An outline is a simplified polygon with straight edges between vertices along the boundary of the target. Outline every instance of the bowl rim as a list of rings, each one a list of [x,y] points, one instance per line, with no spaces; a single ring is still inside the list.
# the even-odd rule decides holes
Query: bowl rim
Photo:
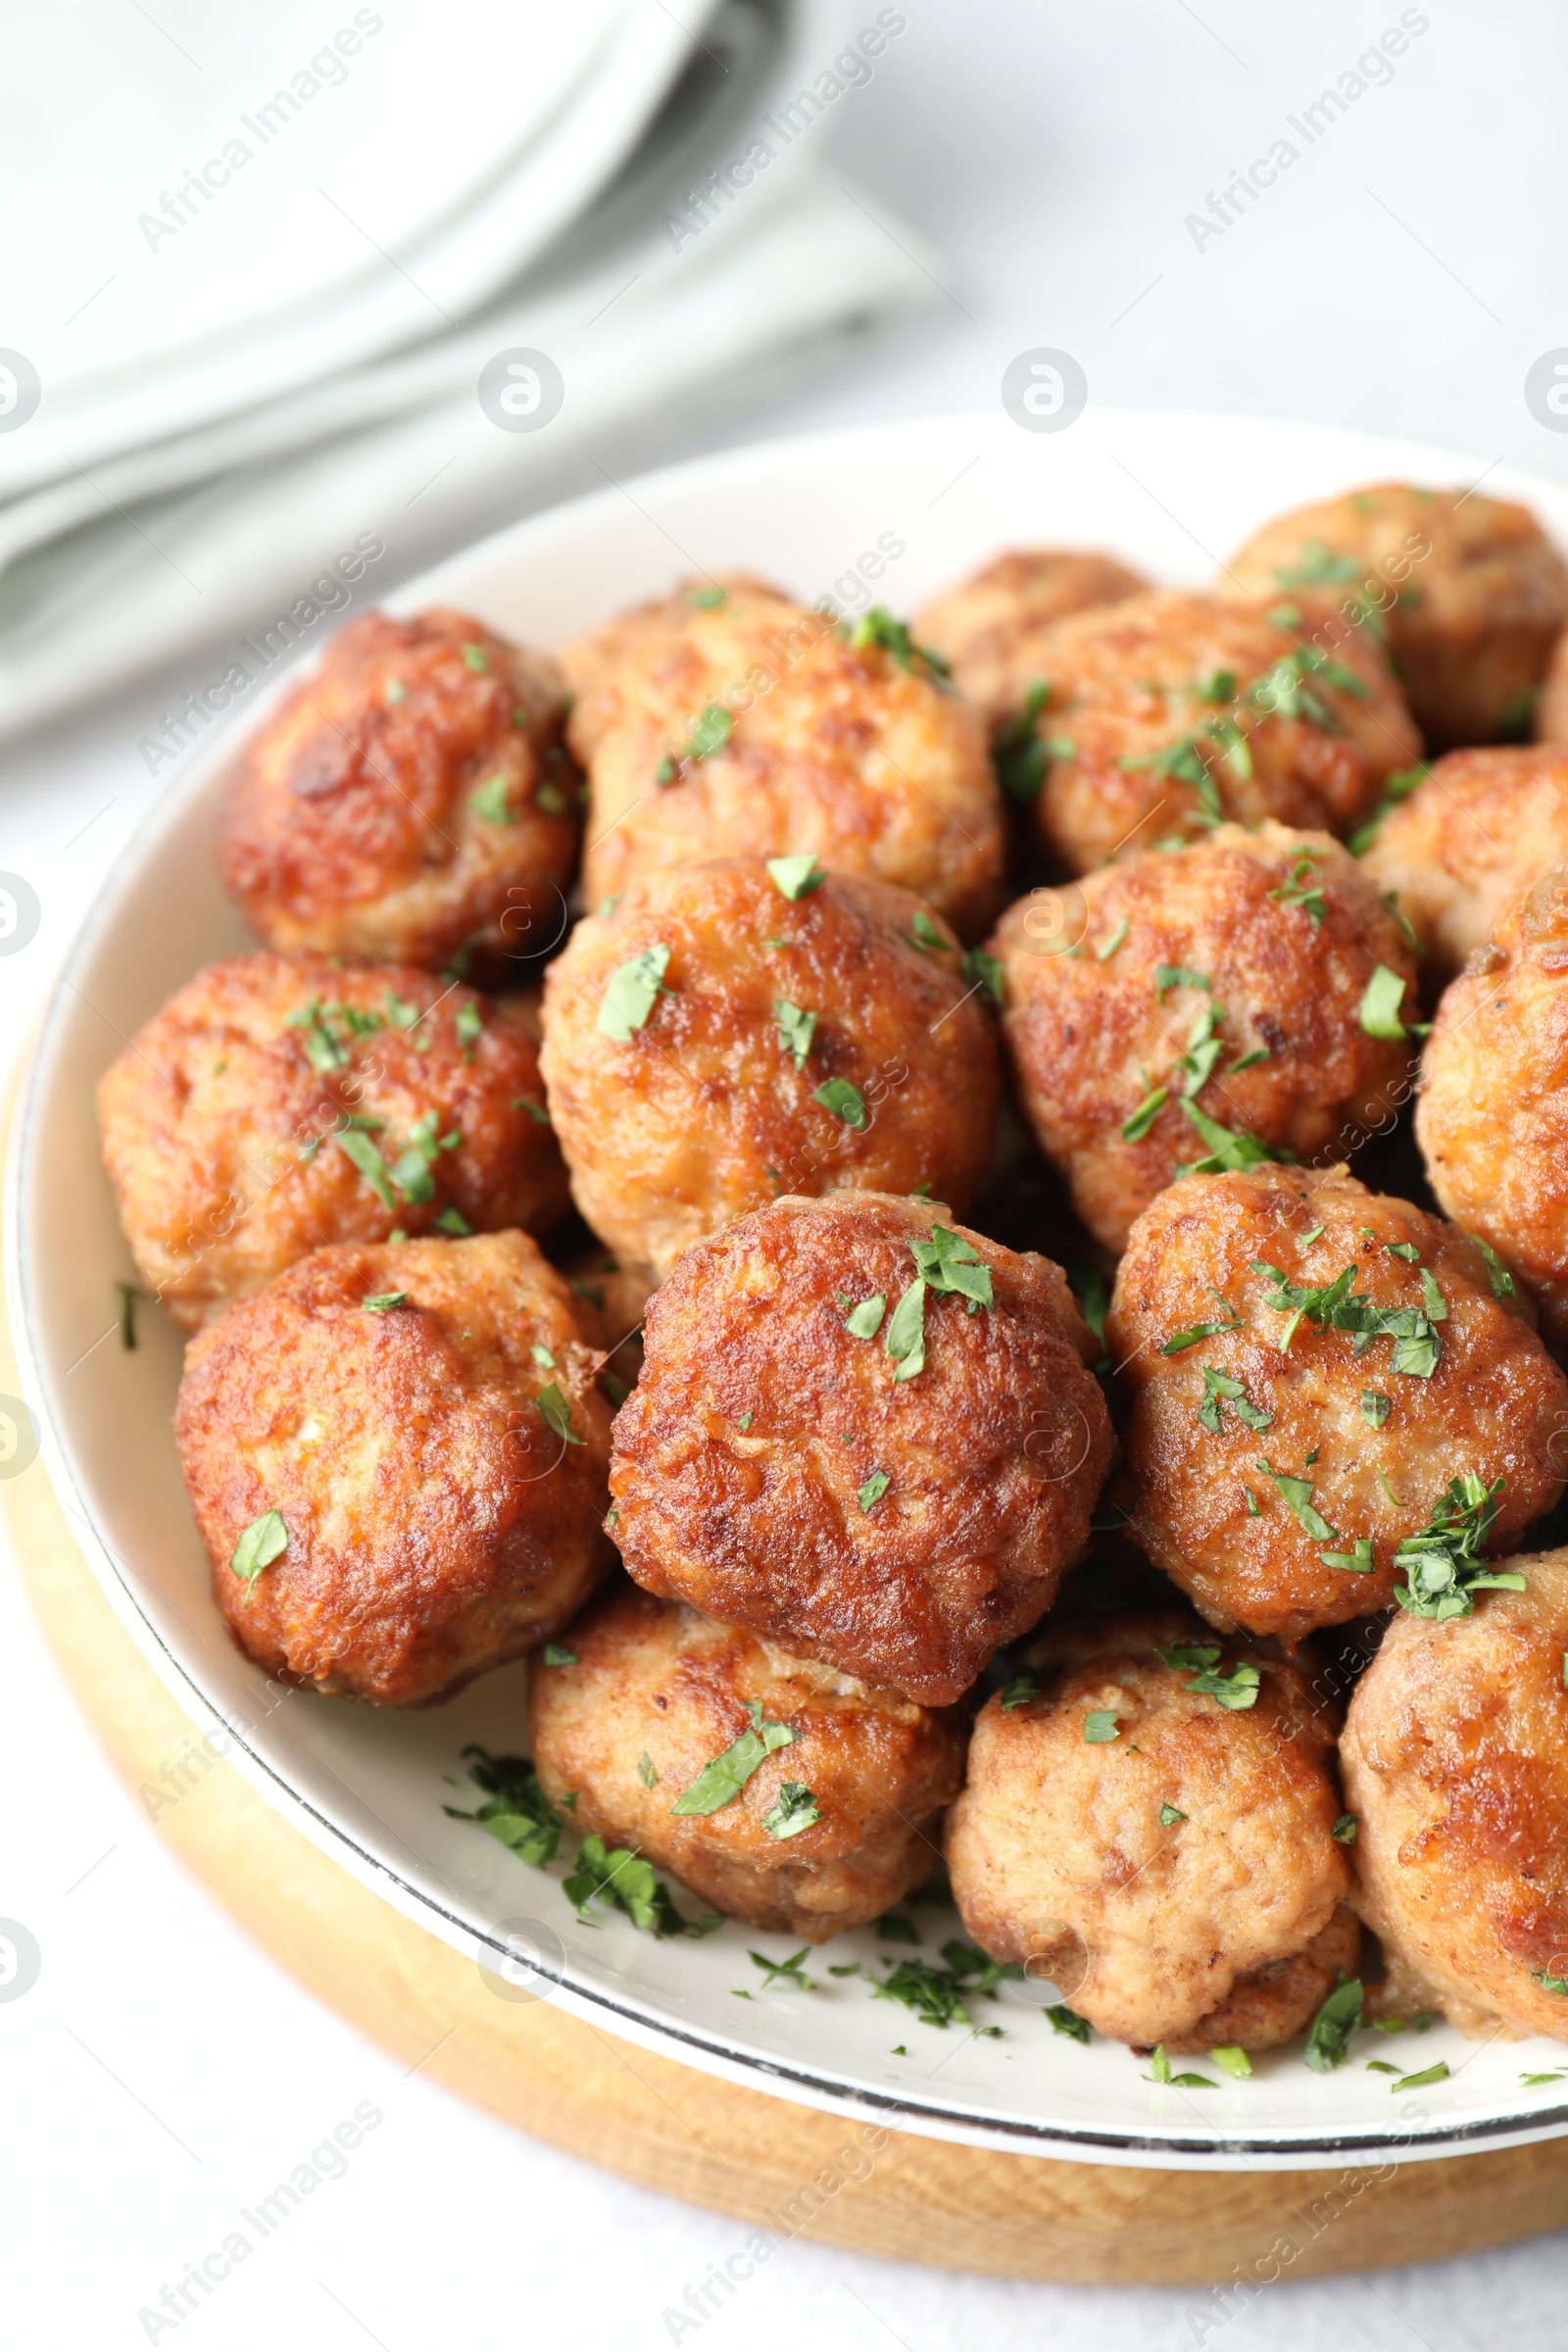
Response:
[[[41,1329],[40,1272],[29,1250],[25,1181],[43,1109],[44,1081],[69,1017],[75,982],[138,883],[243,741],[321,655],[317,641],[215,725],[137,825],[84,911],[57,972],[16,1084],[4,1187],[6,1297],[23,1396],[35,1420],[40,1459],[98,1585],[150,1666],[200,1726],[224,1736],[226,1761],[318,1848],[410,1918],[475,1960],[511,1957],[507,1943],[448,1908],[294,1787],[226,1716],[170,1645],[138,1597],[130,1572],[95,1523],[54,1422],[35,1334]],[[536,1966],[564,2009],[592,2023],[609,2020],[627,2040],[735,2082],[875,2125],[960,2144],[1118,2166],[1222,2171],[1317,2169],[1343,2159],[1420,2161],[1550,2139],[1568,2132],[1568,2096],[1551,2105],[1408,2129],[1142,2131],[974,2113],[847,2081],[761,2049],[716,2028],[686,2025],[651,1995],[623,1997],[542,1960]],[[776,435],[682,460],[558,504],[467,544],[374,603],[397,614],[447,601],[459,579],[518,555],[535,562],[633,495],[643,502],[808,464],[842,463],[864,449],[953,432],[992,435],[998,420],[991,411],[957,411]],[[1547,477],[1380,435],[1291,420],[1151,409],[1099,409],[1094,414],[1101,431],[1231,427],[1256,434],[1303,436],[1366,460],[1382,452],[1387,468],[1451,478],[1479,468],[1494,487],[1560,506],[1568,489]]]

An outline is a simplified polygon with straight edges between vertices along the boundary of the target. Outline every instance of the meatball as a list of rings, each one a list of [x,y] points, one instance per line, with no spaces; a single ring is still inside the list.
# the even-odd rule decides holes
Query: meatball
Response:
[[[1335,597],[1352,619],[1366,613],[1385,636],[1414,718],[1435,750],[1526,732],[1533,697],[1554,640],[1568,616],[1568,568],[1529,509],[1474,492],[1385,482],[1297,510],[1262,526],[1230,561],[1224,582],[1248,598],[1300,590]]]
[[[599,1357],[580,1341],[567,1288],[524,1234],[323,1249],[297,1262],[258,1296],[238,1301],[190,1344],[174,1425],[190,1499],[211,1560],[215,1597],[238,1648],[278,1680],[378,1704],[433,1703],[548,1639],[579,1606],[613,1558],[603,1531],[611,1412],[593,1383]]]
[[[381,1242],[402,1231],[549,1228],[568,1207],[565,1174],[548,1120],[537,1051],[529,1037],[472,991],[408,967],[348,968],[328,960],[255,954],[208,966],[148,1022],[104,1074],[97,1096],[103,1151],[138,1274],[185,1330],[196,1329],[235,1298],[257,1292],[302,1255],[331,1242]]]
[[[809,1195],[840,1187],[909,1195],[924,1188],[962,1214],[987,1171],[1001,1089],[993,1026],[951,932],[911,894],[861,875],[831,876],[798,892],[799,867],[779,880],[760,859],[735,858],[636,879],[610,914],[582,921],[547,973],[544,1076],[580,1213],[621,1261],[662,1279],[683,1250],[781,1193]]]
[[[990,947],[1004,966],[1004,1034],[1021,1100],[1044,1152],[1066,1176],[1076,1212],[1105,1248],[1121,1250],[1134,1220],[1186,1164],[1250,1135],[1281,1156],[1306,1157],[1333,1146],[1336,1155],[1394,1122],[1393,1102],[1409,1094],[1408,1050],[1396,1036],[1367,1034],[1360,1011],[1380,966],[1415,1006],[1415,962],[1397,922],[1345,851],[1329,837],[1267,824],[1254,834],[1233,825],[1173,854],[1151,855],[1103,867],[1063,892],[1038,891],[1009,909]]]
[[[562,658],[575,694],[568,738],[589,775],[592,807],[583,886],[590,906],[651,869],[685,866],[719,854],[815,854],[829,869],[872,876],[919,894],[967,939],[981,935],[997,906],[1004,845],[1000,796],[990,769],[982,722],[889,616],[876,611],[842,626],[755,580],[734,576],[722,584],[686,586],[565,647]]]
[[[1017,798],[1031,797],[1039,844],[1054,862],[1078,874],[1121,854],[1195,835],[1227,817],[1252,825],[1266,818],[1342,835],[1369,811],[1386,777],[1418,758],[1421,744],[1382,654],[1369,634],[1303,601],[1250,607],[1189,592],[1159,591],[1060,620],[1034,640],[1038,675],[1021,723],[1003,748],[1001,773]]]
[[[1408,798],[1383,815],[1362,863],[1380,890],[1393,891],[1430,956],[1428,971],[1439,984],[1450,979],[1476,949],[1483,947],[1505,906],[1548,868],[1568,858],[1568,749],[1500,747],[1453,752],[1441,760]]]
[[[1354,1854],[1363,1916],[1399,1961],[1414,1967],[1457,2024],[1470,2029],[1500,2019],[1517,2030],[1568,2040],[1568,1728],[1563,1660],[1568,1650],[1568,1551],[1558,1550],[1498,1562],[1500,1571],[1523,1576],[1523,1591],[1487,1590],[1458,1621],[1401,1615],[1353,1694],[1341,1748],[1347,1802],[1360,1818]]]
[[[1147,580],[1104,554],[1040,547],[1006,552],[928,603],[913,623],[914,636],[946,661],[960,691],[983,710],[991,726],[1001,725],[1022,707],[1040,672],[1035,647],[1038,632],[1082,610],[1113,604],[1148,589]]]
[[[649,1305],[643,1376],[617,1416],[611,1483],[617,1540],[630,1574],[648,1590],[787,1643],[791,1651],[935,1706],[956,1699],[998,1648],[1036,1622],[1087,1539],[1089,1515],[1109,1460],[1112,1435],[1100,1388],[1084,1366],[1100,1353],[1057,1266],[934,1220],[930,1204],[870,1194],[836,1194],[816,1201],[786,1198],[688,1250]]]
[[[220,823],[220,865],[222,881],[258,937],[285,953],[321,952],[440,968],[470,944],[509,956],[546,949],[564,932],[578,833],[579,779],[560,742],[565,687],[548,657],[519,650],[466,614],[434,609],[407,620],[372,612],[342,627],[317,670],[289,695],[251,737],[232,773]]]
[[[1433,1189],[1448,1216],[1486,1242],[1526,1284],[1555,1344],[1568,1347],[1568,865],[1552,868],[1502,912],[1488,945],[1444,994],[1426,1053],[1414,1126]]]
[[[1471,1476],[1499,1489],[1490,1546],[1501,1550],[1559,1497],[1568,1461],[1568,1383],[1526,1321],[1494,1295],[1493,1273],[1479,1245],[1403,1199],[1376,1197],[1343,1172],[1267,1168],[1188,1179],[1159,1196],[1133,1228],[1106,1321],[1106,1343],[1132,1404],[1123,1442],[1135,1495],[1129,1532],[1215,1625],[1290,1640],[1387,1606],[1410,1572],[1409,1548],[1445,1509],[1451,1480]]]
[[[560,1804],[575,1791],[572,1826],[637,1851],[726,1913],[816,1943],[872,1919],[930,1875],[940,1862],[940,1814],[961,1786],[968,1721],[959,1709],[934,1711],[798,1658],[756,1636],[631,1588],[595,1605],[569,1629],[572,1662],[535,1671],[531,1703],[535,1761],[546,1795]],[[740,1788],[709,1809],[701,1788],[678,1809],[707,1767],[741,1740],[767,1751]]]
[[[1548,745],[1568,743],[1568,626],[1556,639],[1544,674],[1534,715],[1533,733],[1538,742]]]
[[[1351,1886],[1346,1851],[1332,1834],[1343,1808],[1332,1771],[1332,1729],[1299,1671],[1235,1642],[1222,1646],[1182,1610],[1054,1623],[1026,1654],[1027,1674],[988,1699],[974,1726],[965,1789],[949,1815],[946,1841],[954,1893],[966,1931],[994,1958],[1054,1981],[1075,2010],[1102,2033],[1139,2046],[1268,2048],[1299,2031],[1334,1984],[1337,1965],[1353,1972],[1359,1932],[1344,1906]]]

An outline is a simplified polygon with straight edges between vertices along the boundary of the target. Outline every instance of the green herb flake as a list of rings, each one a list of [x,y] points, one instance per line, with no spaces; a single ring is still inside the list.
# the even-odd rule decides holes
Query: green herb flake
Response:
[[[270,1508],[258,1516],[243,1530],[229,1557],[228,1568],[245,1585],[247,1606],[261,1573],[287,1551],[288,1532],[281,1514],[276,1508]]]
[[[533,1343],[530,1348],[530,1353],[534,1362],[547,1369],[556,1369],[557,1359],[553,1351],[543,1343]]]
[[[1372,1038],[1399,1042],[1406,1037],[1405,1027],[1398,1014],[1406,984],[1401,976],[1380,962],[1368,981],[1360,1004],[1358,1017],[1361,1029]]]
[[[813,854],[806,854],[772,858],[766,861],[768,874],[776,887],[787,900],[793,903],[799,901],[820,886],[827,878],[826,871],[817,861]]]
[[[474,1229],[455,1205],[450,1204],[443,1208],[435,1220],[435,1226],[438,1231],[452,1238],[470,1238]]]
[[[1246,1426],[1256,1434],[1272,1426],[1275,1416],[1251,1403],[1242,1383],[1205,1364],[1202,1368],[1204,1396],[1198,1413],[1200,1423],[1213,1434],[1221,1434],[1224,1408],[1228,1403]]]
[[[774,1962],[755,1950],[749,1950],[748,1957],[763,1974],[763,1989],[769,1989],[777,1981],[790,1984],[803,1990],[811,1990],[811,1983],[803,1966],[809,1954],[809,1945],[803,1945],[783,1961]]]
[[[459,1005],[455,1017],[455,1030],[465,1060],[471,1061],[473,1053],[483,1029],[483,1016],[479,1005],[471,1001]]]
[[[1003,1009],[1005,1003],[1005,968],[1003,962],[979,947],[965,951],[960,959],[960,974],[997,1010]]]
[[[1174,2073],[1161,2042],[1151,2052],[1151,2075],[1144,2079],[1162,2085],[1185,2088],[1198,2087],[1216,2087],[1212,2080],[1191,2071]]]
[[[1385,784],[1383,800],[1369,820],[1349,836],[1347,846],[1352,855],[1360,856],[1369,848],[1376,837],[1384,819],[1391,809],[1409,798],[1424,781],[1430,771],[1426,764],[1417,764],[1390,775]]]
[[[1480,1250],[1485,1261],[1494,1298],[1500,1302],[1511,1307],[1517,1306],[1518,1294],[1514,1279],[1507,1265],[1494,1250],[1478,1235],[1469,1235],[1470,1239]]]
[[[674,993],[662,986],[671,952],[665,943],[659,943],[646,948],[614,968],[606,989],[596,1024],[599,1031],[619,1043],[628,1043],[648,1022],[660,996]]]
[[[943,935],[930,915],[923,907],[915,911],[906,930],[901,929],[900,936],[910,946],[923,953],[937,952],[946,953],[952,951],[952,943]]]
[[[840,623],[840,634],[846,636],[853,650],[878,648],[888,653],[899,667],[911,674],[921,671],[928,673],[940,684],[951,676],[951,666],[943,657],[931,650],[915,644],[906,625],[879,607],[872,607],[851,624]]]
[[[1432,2084],[1449,2079],[1450,2070],[1446,2061],[1439,2061],[1434,2065],[1422,2071],[1400,2077],[1391,2084],[1391,2091],[1396,2093]]]
[[[764,1718],[760,1701],[749,1702],[752,1724],[694,1777],[669,1809],[673,1817],[708,1816],[734,1800],[768,1755],[796,1741],[798,1735],[791,1726]]]
[[[889,1474],[882,1472],[875,1472],[862,1484],[858,1493],[858,1507],[862,1515],[867,1515],[886,1493],[891,1482]]]
[[[470,1745],[462,1752],[470,1761],[467,1774],[487,1798],[473,1813],[443,1805],[443,1811],[451,1818],[474,1822],[529,1865],[540,1866],[554,1859],[559,1851],[561,1816],[545,1797],[535,1767],[522,1758],[512,1757],[493,1758],[483,1748]]]
[[[349,1128],[334,1131],[333,1140],[388,1210],[395,1210],[391,1177],[379,1149],[370,1137],[360,1130]]]
[[[1130,920],[1124,916],[1106,940],[1095,950],[1096,959],[1102,963],[1107,962],[1116,953],[1127,938],[1130,928]]]
[[[902,1944],[918,1945],[921,1937],[913,1923],[906,1916],[895,1913],[886,1913],[875,1923],[877,1935],[885,1940]]]
[[[1225,1320],[1200,1323],[1177,1333],[1161,1347],[1160,1353],[1165,1356],[1176,1354],[1204,1340],[1241,1327],[1241,1318],[1218,1293],[1211,1293],[1226,1311]]]
[[[1002,1694],[1001,1705],[1004,1711],[1013,1711],[1032,1702],[1039,1695],[1039,1684],[1036,1675],[1028,1669],[1019,1669],[1008,1681]],[[1564,1667],[1568,1670],[1568,1658]]]
[[[1057,2003],[1048,2006],[1045,2012],[1054,2032],[1087,2046],[1091,2039],[1091,2029],[1087,2020],[1064,2003]]]
[[[552,1642],[544,1644],[541,1653],[542,1663],[548,1667],[562,1667],[579,1663],[578,1655],[564,1645]]]
[[[640,1782],[646,1788],[651,1789],[658,1785],[660,1777],[646,1748],[639,1758],[637,1769]]]
[[[465,643],[462,647],[464,661],[469,670],[476,673],[483,673],[489,671],[490,665],[488,657],[483,649],[475,643]]]
[[[1298,906],[1307,916],[1314,930],[1319,929],[1327,911],[1320,865],[1309,857],[1295,860],[1288,881],[1269,893],[1270,900],[1285,906]]]
[[[699,715],[687,744],[672,757],[679,765],[703,760],[720,750],[729,742],[733,728],[733,714],[724,705],[710,702]]]
[[[812,1100],[857,1131],[866,1130],[869,1122],[863,1096],[850,1081],[833,1077],[814,1089]]]
[[[689,604],[697,610],[712,610],[722,606],[727,601],[728,591],[724,586],[713,584],[695,588],[689,592]]]
[[[811,1789],[802,1783],[786,1780],[781,1786],[775,1802],[762,1817],[762,1828],[776,1839],[786,1839],[801,1834],[822,1818],[821,1809]]]
[[[1363,2023],[1363,1986],[1358,1979],[1346,1980],[1342,1971],[1336,1987],[1325,1998],[1312,2020],[1303,2056],[1308,2067],[1319,2073],[1331,2072],[1348,2059],[1350,2041]]]
[[[1348,1812],[1341,1815],[1334,1825],[1331,1833],[1336,1841],[1346,1845],[1352,1845],[1356,1842],[1360,1821],[1360,1816]]]
[[[384,1314],[406,1302],[408,1296],[407,1292],[399,1291],[391,1293],[366,1296],[360,1300],[361,1312]]]
[[[737,1428],[743,1433],[749,1432],[755,1417],[755,1410],[748,1410],[745,1414],[739,1417],[736,1424]]]
[[[1128,1142],[1138,1142],[1147,1136],[1160,1110],[1169,1099],[1169,1088],[1164,1086],[1149,1091],[1121,1128],[1122,1139]]]
[[[1118,1736],[1117,1716],[1114,1710],[1089,1710],[1084,1717],[1084,1740],[1089,1743],[1103,1743],[1114,1741]]]
[[[785,1051],[793,1055],[797,1071],[803,1071],[810,1051],[818,1016],[813,1012],[808,1012],[784,1000],[775,1000],[773,1007]]]
[[[545,1421],[555,1435],[567,1444],[583,1445],[587,1442],[573,1431],[571,1423],[571,1407],[556,1382],[551,1382],[537,1394],[535,1400]]]
[[[1367,1389],[1361,1392],[1360,1400],[1361,1415],[1366,1425],[1373,1429],[1381,1429],[1387,1421],[1391,1410],[1391,1398],[1378,1391]]]
[[[1497,1499],[1507,1483],[1500,1475],[1489,1488],[1473,1471],[1455,1477],[1439,1499],[1425,1528],[1401,1540],[1393,1562],[1406,1580],[1394,1588],[1394,1597],[1409,1615],[1446,1621],[1473,1614],[1475,1593],[1484,1589],[1525,1590],[1525,1577],[1515,1572],[1491,1572],[1486,1565],[1486,1548],[1497,1513]]]
[[[1238,2045],[1214,2045],[1208,2051],[1208,2057],[1236,2080],[1250,2080],[1253,2072],[1250,2060],[1245,2049]]]
[[[853,1337],[864,1340],[874,1338],[880,1326],[886,1306],[886,1295],[878,1293],[855,1304],[845,1318],[843,1328]]]
[[[1189,1818],[1185,1812],[1167,1802],[1161,1805],[1158,1817],[1159,1826],[1167,1828],[1181,1824]]]
[[[1200,1109],[1194,1102],[1184,1097],[1179,1105],[1207,1148],[1206,1155],[1197,1161],[1178,1166],[1177,1175],[1239,1172],[1273,1161],[1287,1161],[1293,1156],[1282,1149],[1272,1150],[1247,1131],[1231,1131]]]
[[[573,1869],[563,1879],[563,1890],[583,1916],[590,1901],[597,1899],[625,1913],[636,1927],[662,1937],[683,1935],[704,1935],[720,1922],[715,1917],[688,1923],[675,1907],[666,1886],[657,1877],[650,1863],[628,1848],[608,1849],[601,1836],[591,1835],[583,1839]]]
[[[506,775],[498,773],[489,777],[468,795],[468,807],[471,812],[482,821],[495,826],[507,826],[516,823],[516,816],[510,804],[510,783]]]

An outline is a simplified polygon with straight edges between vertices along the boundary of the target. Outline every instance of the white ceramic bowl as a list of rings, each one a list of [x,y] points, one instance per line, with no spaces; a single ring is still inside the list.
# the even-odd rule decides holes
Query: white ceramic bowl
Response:
[[[1113,2162],[1230,2168],[1411,2158],[1545,2137],[1568,2129],[1568,2085],[1524,2089],[1519,2078],[1568,2055],[1545,2042],[1468,2042],[1446,2026],[1382,2042],[1374,2054],[1419,2071],[1446,2057],[1452,2079],[1409,2094],[1365,2068],[1370,2036],[1336,2074],[1310,2073],[1296,2046],[1258,2060],[1253,2080],[1195,2091],[1152,2083],[1147,2063],[1102,2038],[1086,2048],[1055,2034],[1042,2011],[1051,1988],[1009,1984],[975,2013],[1001,2039],[932,2028],[826,1965],[888,1950],[866,1930],[810,1957],[813,1990],[763,1986],[748,1948],[783,1956],[785,1941],[730,1923],[707,1940],[658,1940],[599,1907],[581,1924],[552,1872],[530,1869],[480,1831],[446,1816],[466,1740],[514,1751],[522,1736],[522,1669],[492,1674],[448,1706],[414,1714],[370,1710],[272,1686],[231,1646],[209,1598],[207,1565],[186,1505],[170,1426],[181,1356],[173,1326],[144,1307],[137,1350],[120,1346],[113,1285],[130,1271],[96,1145],[93,1086],[124,1039],[205,961],[249,944],[214,874],[213,827],[228,759],[269,699],[260,694],[204,746],[90,911],[50,1007],[14,1138],[9,1199],[13,1319],[47,1466],[85,1552],[128,1631],[175,1695],[252,1783],[318,1844],[409,1915],[493,1970],[497,1997],[544,1996],[693,2064],[801,2099],[952,2139]],[[877,601],[901,612],[1004,545],[1038,539],[1105,547],[1166,582],[1200,582],[1257,522],[1278,510],[1382,476],[1472,482],[1487,466],[1453,454],[1298,425],[1189,416],[1087,413],[1064,432],[1026,432],[1000,413],[823,434],[730,452],[614,487],[500,534],[405,589],[396,605],[457,604],[516,638],[549,645],[692,569],[742,566],[853,610]],[[1568,543],[1568,491],[1493,468],[1487,490],[1525,496]],[[929,1959],[957,1922],[919,1910]]]

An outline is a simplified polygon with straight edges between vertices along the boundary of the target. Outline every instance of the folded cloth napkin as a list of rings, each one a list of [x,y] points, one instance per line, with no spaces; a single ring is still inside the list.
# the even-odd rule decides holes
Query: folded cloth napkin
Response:
[[[359,359],[315,375],[296,363],[318,332],[268,312],[284,354],[258,376],[269,395],[226,410],[218,396],[225,334],[255,343],[256,321],[243,320],[194,349],[194,390],[174,350],[146,356],[141,381],[163,380],[180,428],[153,436],[116,429],[90,372],[71,387],[71,417],[89,456],[72,455],[68,423],[8,478],[14,494],[0,502],[0,733],[12,733],[225,631],[299,636],[315,580],[348,551],[390,569],[453,527],[543,501],[562,464],[609,432],[838,323],[930,295],[932,259],[914,236],[821,165],[817,135],[906,28],[903,12],[839,0],[726,0],[680,34],[687,62],[672,81],[667,50],[640,54],[641,88],[664,99],[626,158],[627,43],[647,39],[643,8],[599,9],[585,55],[557,62],[558,107],[534,133],[547,144],[583,92],[624,76],[615,120],[600,119],[596,200],[538,253],[535,230],[494,206],[494,169],[468,206],[408,239],[378,267],[409,302],[409,268],[431,265],[446,327],[390,340],[377,284],[321,285],[320,301],[355,314]],[[509,238],[529,264],[498,291],[487,285],[481,257]],[[0,454],[14,452],[47,414],[43,402],[26,429],[0,436]],[[577,157],[579,187],[596,177]]]

